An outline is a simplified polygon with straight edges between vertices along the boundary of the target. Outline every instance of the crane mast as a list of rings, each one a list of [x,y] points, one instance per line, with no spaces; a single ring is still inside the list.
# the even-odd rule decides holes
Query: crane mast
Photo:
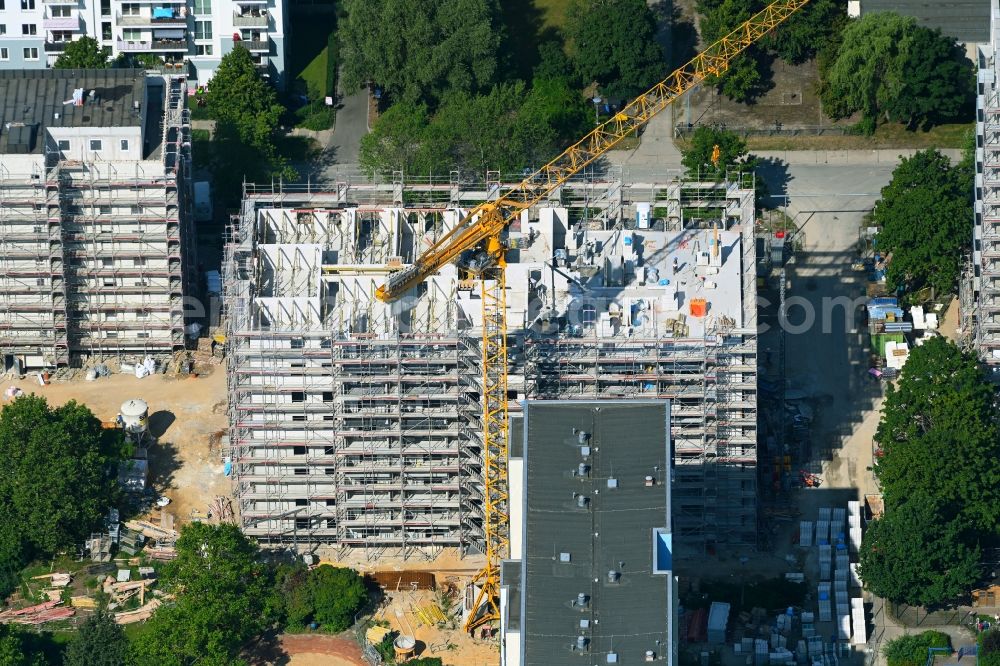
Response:
[[[727,35],[711,45],[553,159],[493,201],[481,203],[473,208],[411,265],[390,275],[375,295],[384,302],[392,302],[468,250],[481,248],[489,259],[487,266],[479,271],[483,309],[482,356],[484,432],[483,453],[485,565],[473,581],[480,588],[464,628],[469,631],[499,618],[500,564],[509,549],[509,497],[507,479],[508,444],[506,319],[505,300],[505,250],[502,235],[523,210],[532,207],[645,124],[654,116],[710,76],[724,74],[734,58],[807,4],[810,0],[776,0]]]

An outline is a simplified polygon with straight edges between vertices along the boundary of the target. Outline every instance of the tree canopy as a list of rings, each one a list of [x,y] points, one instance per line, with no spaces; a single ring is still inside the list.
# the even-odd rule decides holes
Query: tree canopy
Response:
[[[750,47],[742,54],[731,60],[728,71],[720,77],[712,76],[707,79],[708,84],[717,86],[720,92],[733,100],[741,102],[752,102],[769,87],[769,76],[762,76],[759,47],[755,45]],[[698,4],[699,11],[704,15],[699,25],[703,41],[707,44],[713,43],[726,35],[748,19],[759,10],[760,0],[701,0]]]
[[[995,413],[996,392],[978,365],[977,360],[942,337],[934,337],[911,351],[897,386],[889,385],[875,439],[881,450],[874,469],[883,491],[886,515],[869,526],[861,545],[859,574],[873,592],[892,601],[924,605],[944,604],[965,594],[980,577],[980,544],[995,537],[1000,514],[1000,434]]]
[[[226,524],[214,526],[202,523],[193,523],[184,527],[176,544],[177,558],[163,567],[161,581],[165,590],[176,594],[175,602],[158,608],[133,643],[132,658],[137,666],[179,666],[193,663],[238,664],[237,655],[240,648],[248,639],[259,634],[277,619],[276,609],[280,604],[272,586],[270,569],[258,560],[258,549],[236,526]]]
[[[100,422],[89,409],[72,401],[53,409],[42,396],[28,395],[16,399],[0,410],[0,456],[5,462],[0,468],[0,513],[3,517],[0,533],[0,551],[19,543],[25,556],[48,555],[81,542],[115,503],[117,496],[117,470],[125,451],[120,434],[103,430]]]
[[[217,121],[214,140],[217,145],[213,151],[218,163],[213,165],[216,189],[231,200],[240,198],[243,178],[250,180],[268,180],[274,177],[292,178],[296,173],[278,151],[275,142],[284,108],[279,102],[275,90],[259,73],[248,50],[240,44],[236,44],[231,52],[223,56],[209,84],[208,101],[209,113]]]
[[[918,634],[903,635],[888,641],[882,649],[883,654],[886,658],[889,666],[923,666],[927,663],[928,648],[951,647],[951,641],[948,634],[936,631],[925,631]]]
[[[303,627],[313,622],[318,623],[323,630],[331,632],[344,631],[352,625],[356,614],[361,608],[367,598],[367,592],[362,577],[352,569],[322,565],[309,571],[302,571],[291,577],[284,587],[288,627]]]
[[[563,79],[537,80],[529,92],[522,82],[500,84],[484,95],[472,95],[458,92],[449,94],[432,117],[424,105],[400,102],[389,108],[361,141],[360,162],[370,173],[400,169],[409,174],[446,173],[453,168],[482,175],[488,170],[498,170],[506,174],[519,172],[525,166],[538,166],[555,156],[561,144],[580,133],[586,125],[588,116],[584,100],[573,92]]]
[[[954,288],[960,272],[962,255],[971,242],[971,225],[972,187],[965,169],[953,167],[947,157],[932,149],[918,152],[909,158],[904,158],[894,171],[892,181],[882,191],[882,197],[875,207],[872,220],[881,227],[878,236],[880,250],[893,254],[887,270],[887,282],[890,289],[905,286],[912,292],[928,285],[942,294]]]
[[[340,26],[341,54],[343,61],[343,82],[347,90],[354,90],[368,82],[380,86],[393,99],[415,103],[422,102],[434,106],[445,93],[455,91],[470,94],[490,87],[496,81],[500,36],[497,0],[438,0],[432,3],[421,0],[344,0],[345,16]]]
[[[569,43],[573,61],[580,77],[586,82],[596,81],[602,94],[606,96],[631,98],[660,81],[666,72],[665,58],[656,38],[656,20],[646,0],[571,0],[566,11],[565,33]]]
[[[109,47],[101,47],[97,40],[88,35],[66,43],[65,49],[57,58],[52,67],[62,69],[103,69],[109,67],[111,51]]]
[[[825,71],[822,94],[824,109],[831,117],[842,118],[860,112],[864,115],[866,129],[873,130],[878,119],[904,123],[911,127],[924,126],[959,119],[970,112],[975,86],[974,68],[955,41],[934,30],[917,25],[914,19],[893,13],[871,13],[849,22],[845,28],[835,57]]]
[[[128,663],[128,642],[123,630],[115,621],[112,615],[102,608],[85,620],[75,638],[68,644],[63,660],[63,666],[121,666]]]
[[[737,168],[743,170],[751,170],[756,164],[756,159],[749,155],[746,142],[733,132],[710,126],[700,126],[692,134],[688,148],[682,151],[682,164],[690,175],[708,180],[725,177],[727,169]],[[719,158],[715,164],[712,158],[716,145],[719,149]]]
[[[949,516],[939,501],[923,495],[914,495],[886,512],[884,516],[869,525],[863,537],[859,558],[859,575],[872,592],[891,601],[919,605],[934,605],[962,597],[980,577],[980,548],[962,524]]]

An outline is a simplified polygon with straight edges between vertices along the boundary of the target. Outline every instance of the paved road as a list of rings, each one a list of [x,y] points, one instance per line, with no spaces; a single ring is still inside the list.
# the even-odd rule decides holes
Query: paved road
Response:
[[[368,131],[367,121],[368,115],[368,104],[367,91],[363,88],[353,93],[345,96],[341,91],[341,105],[337,111],[336,123],[332,139],[326,148],[328,159],[335,163],[343,164],[357,162],[361,139]]]

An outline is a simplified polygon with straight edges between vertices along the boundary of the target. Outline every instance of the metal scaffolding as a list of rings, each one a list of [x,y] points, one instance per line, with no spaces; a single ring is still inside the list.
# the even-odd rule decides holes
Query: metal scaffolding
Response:
[[[184,347],[184,295],[193,285],[194,250],[189,209],[190,136],[189,113],[184,107],[184,79],[175,76],[164,83],[164,119],[160,158],[130,162],[92,162],[64,159],[57,150],[47,150],[30,173],[14,173],[0,164],[0,289],[6,296],[0,308],[0,354],[23,370],[32,367],[55,367],[79,363],[90,355],[127,358],[170,353]]]
[[[329,548],[339,555],[432,557],[446,546],[480,554],[484,547],[482,334],[476,293],[457,271],[433,276],[403,308],[375,300],[374,291],[388,270],[411,259],[453,224],[466,191],[456,179],[444,185],[340,185],[331,193],[249,188],[229,234],[223,271],[227,347],[231,458],[243,529],[264,543]],[[540,336],[529,330],[528,310],[520,310],[508,321],[525,322],[523,330],[511,325],[509,406],[517,411],[519,399],[616,399],[633,396],[671,398],[675,465],[676,529],[693,553],[725,546],[754,547],[757,530],[756,300],[752,186],[699,184],[719,202],[717,214],[740,253],[729,257],[737,284],[726,285],[741,321],[717,314],[692,334],[684,316],[659,322],[656,336],[606,337],[595,327],[582,335],[564,329]],[[553,205],[570,208],[572,217],[601,203],[582,224],[614,230],[638,197],[651,198],[657,209],[681,215],[677,182],[637,185],[588,177],[567,185]],[[508,298],[508,308],[527,308],[521,296]],[[610,191],[602,195],[594,184],[600,182]]]

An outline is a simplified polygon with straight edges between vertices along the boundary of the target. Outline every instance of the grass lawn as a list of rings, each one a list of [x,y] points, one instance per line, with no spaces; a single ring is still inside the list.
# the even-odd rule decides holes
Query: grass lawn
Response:
[[[293,76],[293,84],[297,92],[304,94],[310,90],[317,91],[321,96],[330,93],[326,88],[326,77],[328,57],[327,49],[328,37],[336,27],[334,15],[293,15],[291,22],[291,34],[296,47],[292,49],[288,68]]]
[[[543,28],[552,28],[561,29],[565,22],[566,14],[566,10],[571,0],[533,0],[534,6],[541,12]]]
[[[966,144],[965,136],[972,126],[968,124],[952,124],[937,126],[928,131],[909,131],[899,124],[880,125],[873,136],[847,135],[843,136],[749,137],[746,142],[751,150],[871,150],[882,148],[912,148],[916,149],[937,148],[964,148]]]

